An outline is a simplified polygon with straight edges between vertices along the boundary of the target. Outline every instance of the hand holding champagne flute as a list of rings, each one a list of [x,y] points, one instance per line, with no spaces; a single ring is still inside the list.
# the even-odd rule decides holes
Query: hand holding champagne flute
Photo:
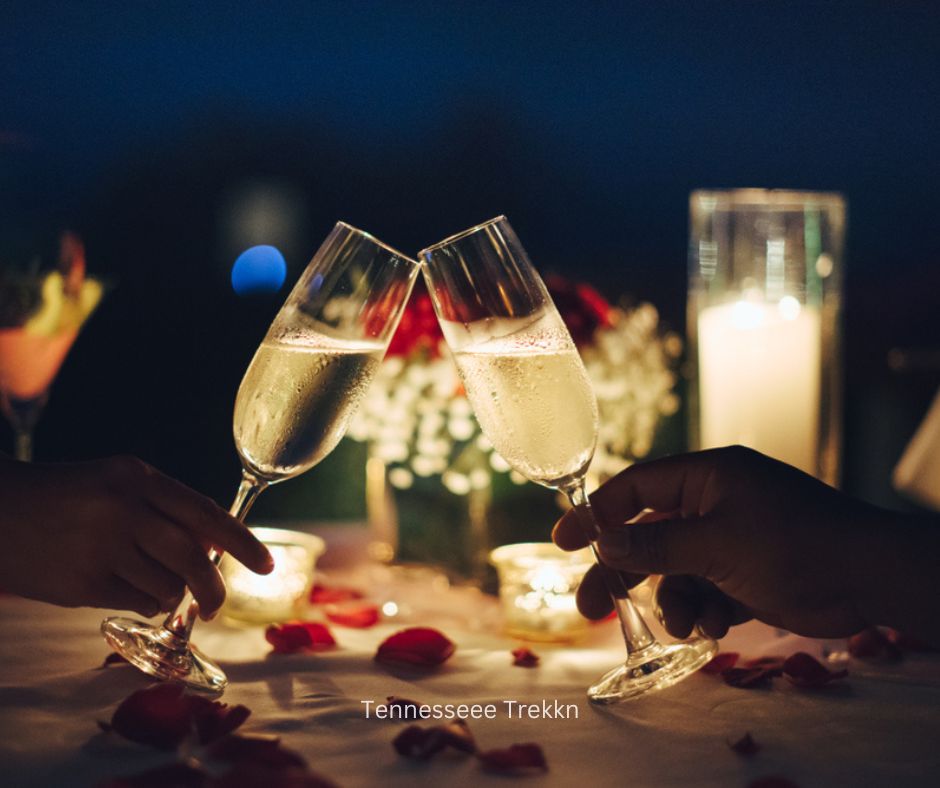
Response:
[[[242,380],[235,403],[233,432],[243,469],[240,486],[230,512],[241,521],[266,486],[297,476],[317,464],[335,448],[372,379],[400,319],[418,271],[419,264],[363,232],[340,221],[321,246],[275,318]],[[195,689],[218,693],[228,684],[222,669],[188,642],[199,608],[189,591],[160,627],[120,616],[104,620],[101,631],[112,647],[140,669],[159,678],[180,680]],[[209,557],[217,564],[222,555],[213,548]]]
[[[481,428],[496,449],[515,470],[539,484],[565,492],[578,514],[597,557],[595,544],[599,531],[586,494],[584,480],[594,452],[598,428],[598,410],[592,387],[576,348],[543,283],[505,217],[499,217],[423,250],[419,255],[438,318]],[[587,692],[597,702],[614,702],[674,684],[707,662],[717,650],[714,642],[704,637],[669,645],[658,644],[632,603],[621,576],[611,569],[603,573],[620,620],[628,655],[626,663],[612,670]]]

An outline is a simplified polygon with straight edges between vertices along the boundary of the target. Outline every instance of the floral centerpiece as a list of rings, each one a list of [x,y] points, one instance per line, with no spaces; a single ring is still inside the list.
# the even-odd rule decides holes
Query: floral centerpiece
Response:
[[[510,469],[479,429],[453,362],[447,351],[428,292],[418,283],[384,361],[347,434],[355,440],[368,443],[372,472],[380,462],[384,479],[393,490],[406,491],[431,480],[456,496],[466,497],[471,509],[487,505],[494,474],[505,474],[521,485],[526,480]],[[550,275],[545,283],[582,356],[598,400],[600,422],[599,439],[591,471],[597,481],[606,478],[649,453],[660,418],[675,413],[680,403],[675,391],[676,367],[683,346],[677,334],[661,330],[656,309],[647,302],[632,308],[610,304],[593,286]],[[389,498],[371,494],[369,520],[394,518],[394,513],[373,511]]]

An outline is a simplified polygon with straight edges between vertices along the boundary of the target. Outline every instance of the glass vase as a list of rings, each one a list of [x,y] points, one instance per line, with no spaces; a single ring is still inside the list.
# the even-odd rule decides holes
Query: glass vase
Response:
[[[844,199],[838,194],[752,189],[725,191],[694,191],[690,198],[690,237],[687,327],[691,365],[690,410],[691,447],[703,449],[734,444],[745,445],[797,467],[833,485],[839,482],[841,433],[841,371],[840,318],[842,295],[842,262],[846,212]]]

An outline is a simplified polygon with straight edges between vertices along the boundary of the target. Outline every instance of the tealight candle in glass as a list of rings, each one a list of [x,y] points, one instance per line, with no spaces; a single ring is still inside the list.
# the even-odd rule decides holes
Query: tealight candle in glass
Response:
[[[506,633],[523,639],[547,642],[566,642],[574,640],[586,630],[587,620],[577,611],[575,593],[584,575],[593,563],[590,551],[564,552],[551,543],[520,543],[498,547],[490,553],[490,561],[496,568],[499,579],[499,591]]]
[[[302,532],[275,528],[257,527],[249,530],[267,546],[274,560],[275,568],[269,575],[257,575],[226,555],[222,560],[221,569],[228,591],[222,613],[228,618],[251,623],[271,623],[289,620],[301,616],[313,583],[317,558],[325,551],[325,543],[320,537]]]

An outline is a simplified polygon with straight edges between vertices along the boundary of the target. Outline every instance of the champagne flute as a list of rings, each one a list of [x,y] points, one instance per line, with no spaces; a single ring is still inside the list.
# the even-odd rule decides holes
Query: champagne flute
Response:
[[[246,372],[236,396],[233,423],[234,439],[242,464],[242,480],[229,513],[242,521],[259,494],[270,485],[297,476],[317,464],[335,448],[377,370],[400,318],[419,270],[418,263],[352,226],[339,221],[320,248],[273,321]],[[112,647],[141,670],[158,678],[179,680],[196,690],[221,693],[228,681],[220,667],[189,642],[199,607],[188,589],[180,603],[159,626],[123,617],[108,618],[102,623],[101,632]],[[217,566],[222,553],[212,548],[208,556]]]
[[[609,672],[588,690],[589,699],[607,704],[674,684],[709,661],[718,648],[713,640],[703,637],[666,645],[657,642],[632,602],[620,574],[602,565],[596,547],[597,527],[585,489],[585,476],[594,452],[598,428],[598,410],[591,384],[576,348],[543,283],[505,217],[498,217],[422,250],[419,256],[442,329],[483,432],[512,468],[534,482],[564,492],[579,515],[617,611],[627,651],[626,662]]]

